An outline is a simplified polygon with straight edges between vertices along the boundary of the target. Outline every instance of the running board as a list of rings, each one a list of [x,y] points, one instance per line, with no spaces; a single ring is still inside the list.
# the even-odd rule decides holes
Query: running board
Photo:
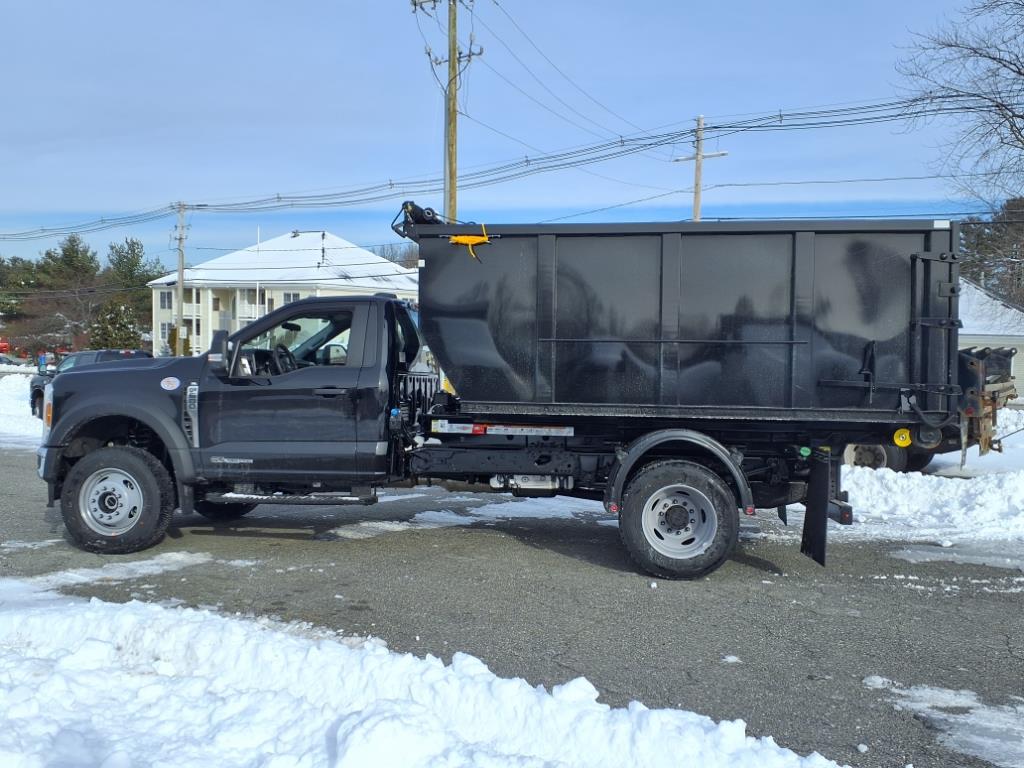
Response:
[[[377,503],[378,499],[375,494],[363,495],[353,495],[349,493],[319,493],[300,495],[272,494],[273,495],[228,493],[226,494],[208,494],[204,497],[205,501],[216,504],[262,504],[285,505],[311,505],[326,506],[349,505],[371,505]]]

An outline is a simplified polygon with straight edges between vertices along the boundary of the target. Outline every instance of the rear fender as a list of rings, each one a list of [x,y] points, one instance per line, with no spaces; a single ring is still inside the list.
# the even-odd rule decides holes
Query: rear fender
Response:
[[[684,443],[699,449],[696,453],[708,455],[722,463],[727,469],[737,491],[739,508],[747,514],[753,514],[754,506],[750,486],[740,465],[741,459],[735,456],[721,443],[705,434],[693,430],[681,429],[665,429],[645,434],[617,453],[617,458],[610,472],[605,494],[604,505],[609,512],[616,513],[621,509],[622,498],[627,480],[638,466],[654,449],[669,443]]]

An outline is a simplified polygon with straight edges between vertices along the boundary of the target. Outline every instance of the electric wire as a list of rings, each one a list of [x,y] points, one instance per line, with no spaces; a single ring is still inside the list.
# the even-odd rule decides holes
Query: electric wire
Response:
[[[705,139],[710,140],[734,133],[766,131],[804,130],[890,122],[913,116],[944,115],[975,111],[983,107],[964,98],[960,103],[941,107],[927,106],[920,108],[921,99],[892,100],[875,105],[771,114],[745,121],[709,125],[705,129]],[[616,159],[681,142],[694,135],[694,129],[621,136],[617,139],[484,167],[464,174],[460,179],[461,188],[476,188],[503,183],[535,174],[553,172]],[[324,208],[362,205],[410,197],[419,194],[433,194],[443,189],[443,181],[437,178],[400,182],[390,181],[356,188],[316,194],[286,195],[280,194],[230,203],[200,203],[187,205],[189,211],[228,213],[260,212],[296,208]],[[177,211],[174,204],[137,213],[101,218],[88,222],[0,234],[0,240],[11,241],[33,240],[79,232],[90,233],[118,227],[131,226],[168,217]]]

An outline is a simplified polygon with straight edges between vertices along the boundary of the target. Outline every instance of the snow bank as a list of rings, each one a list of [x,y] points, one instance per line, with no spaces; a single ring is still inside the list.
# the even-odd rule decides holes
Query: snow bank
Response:
[[[871,536],[898,539],[949,539],[955,541],[978,539],[995,540],[1024,539],[1024,471],[1009,472],[968,479],[943,477],[854,467],[843,469],[843,488],[848,491],[855,513],[856,524],[841,530],[857,536],[858,531]]]
[[[34,449],[39,443],[42,431],[42,422],[32,415],[29,400],[29,384],[30,374],[11,374],[0,377],[0,448],[13,448]]]
[[[72,599],[41,591],[37,583],[0,580],[0,761],[7,768],[62,764],[116,766],[336,766],[340,768],[439,766],[561,766],[607,767],[700,765],[704,768],[824,768],[836,765],[816,754],[804,758],[776,745],[772,739],[747,737],[742,720],[717,723],[698,714],[677,710],[651,710],[638,703],[616,710],[597,702],[597,691],[582,677],[548,691],[519,679],[500,679],[475,657],[457,653],[449,666],[436,658],[397,654],[370,642],[353,647],[342,639],[311,636],[293,628],[192,610],[134,602],[123,605]],[[47,584],[65,580],[52,575]]]
[[[27,366],[7,364],[0,364],[0,374],[9,373],[18,373],[23,374],[33,370],[31,366]]]

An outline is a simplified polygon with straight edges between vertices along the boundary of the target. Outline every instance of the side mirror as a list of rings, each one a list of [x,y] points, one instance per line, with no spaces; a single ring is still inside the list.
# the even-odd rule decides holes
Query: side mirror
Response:
[[[210,372],[219,376],[227,376],[230,363],[230,351],[228,339],[228,332],[224,330],[218,330],[213,332],[211,347],[207,354],[207,361]]]

